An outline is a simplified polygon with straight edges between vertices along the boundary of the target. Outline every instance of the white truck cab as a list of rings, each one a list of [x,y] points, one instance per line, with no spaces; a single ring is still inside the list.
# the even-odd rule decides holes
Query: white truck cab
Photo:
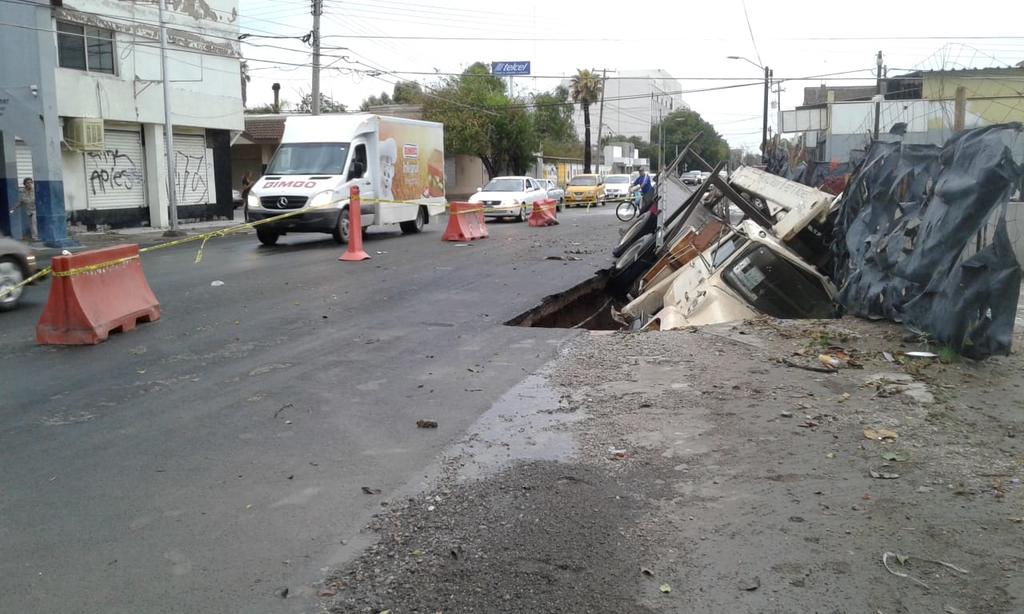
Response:
[[[349,226],[348,206],[352,186],[359,186],[361,201],[361,226],[399,224],[404,233],[418,233],[430,219],[445,212],[443,125],[438,123],[357,113],[310,116],[291,116],[286,119],[282,141],[266,170],[266,174],[255,182],[246,199],[245,214],[247,222],[258,221],[297,210],[303,212],[287,218],[257,226],[258,240],[267,245],[274,245],[280,236],[290,232],[329,232],[339,244],[348,242]]]

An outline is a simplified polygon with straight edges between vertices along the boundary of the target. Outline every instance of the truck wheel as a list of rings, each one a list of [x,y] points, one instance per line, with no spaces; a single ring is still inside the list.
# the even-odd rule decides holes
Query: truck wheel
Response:
[[[335,241],[340,244],[347,244],[349,239],[349,219],[348,210],[347,207],[340,212],[338,220],[332,232],[332,236]]]
[[[262,226],[256,228],[257,237],[262,244],[268,246],[272,246],[276,244],[280,235],[272,229]]]
[[[401,231],[405,234],[415,234],[421,232],[426,222],[427,215],[425,206],[420,206],[417,211],[417,214],[415,219],[411,221],[405,221],[400,223]]]
[[[8,257],[0,258],[0,293],[7,291],[20,283],[24,280],[24,274],[19,263],[15,259]],[[0,311],[8,311],[13,309],[17,306],[23,292],[24,286],[0,296]]]

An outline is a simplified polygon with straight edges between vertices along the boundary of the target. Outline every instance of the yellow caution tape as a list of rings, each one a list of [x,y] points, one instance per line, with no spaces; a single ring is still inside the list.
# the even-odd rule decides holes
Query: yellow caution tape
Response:
[[[331,208],[341,203],[350,202],[350,197],[336,199],[315,207],[307,207],[287,212],[260,220],[247,222],[226,228],[190,236],[151,246],[140,248],[139,254],[147,253],[195,242],[201,241],[195,260],[195,264],[201,263],[206,243],[212,238],[228,236],[239,232],[252,230],[261,225],[272,223],[307,213],[312,210]],[[25,286],[52,274],[55,277],[70,277],[111,268],[140,257],[137,254],[132,256],[75,268],[65,271],[55,272],[48,266],[26,279],[0,293],[0,299]],[[360,204],[437,206],[443,203],[425,203],[413,201],[401,201],[372,198],[360,198]],[[456,212],[457,215],[482,212],[485,210],[481,207]],[[446,211],[451,214],[453,209],[449,203],[444,203]]]
[[[51,271],[52,276],[57,277],[71,277],[113,268],[130,261],[139,259],[139,254],[129,256],[91,265],[87,265],[70,269],[66,271]]]

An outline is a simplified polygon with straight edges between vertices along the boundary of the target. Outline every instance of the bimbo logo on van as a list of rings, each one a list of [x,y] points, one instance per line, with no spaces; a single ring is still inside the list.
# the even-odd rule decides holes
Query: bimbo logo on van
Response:
[[[315,181],[268,181],[263,184],[262,188],[266,189],[273,188],[312,188],[317,185]]]
[[[403,144],[403,159],[414,159],[418,158],[418,145],[414,144]]]

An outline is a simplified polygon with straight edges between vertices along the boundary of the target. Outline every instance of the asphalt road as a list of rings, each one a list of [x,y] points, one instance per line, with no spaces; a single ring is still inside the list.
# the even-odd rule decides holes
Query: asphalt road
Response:
[[[34,344],[34,327],[46,298],[48,283],[30,289],[22,309],[0,316],[0,468],[0,610],[7,612],[208,612],[301,611],[312,607],[308,586],[320,579],[324,568],[348,557],[361,528],[392,494],[423,477],[441,449],[464,431],[507,390],[550,359],[572,331],[506,327],[501,323],[610,264],[609,252],[620,225],[610,208],[565,212],[558,227],[534,228],[512,223],[490,223],[491,237],[464,247],[442,242],[439,223],[416,237],[372,228],[365,245],[373,260],[361,263],[338,263],[341,248],[319,235],[290,235],[274,248],[261,247],[252,234],[208,243],[202,264],[193,264],[195,249],[173,249],[143,257],[144,270],[162,306],[162,319],[92,347],[43,347]],[[585,252],[579,261],[546,260],[569,250]],[[420,418],[438,420],[437,430],[417,429]],[[361,486],[382,489],[381,495],[364,495]],[[274,594],[279,587],[290,587],[287,601]]]

